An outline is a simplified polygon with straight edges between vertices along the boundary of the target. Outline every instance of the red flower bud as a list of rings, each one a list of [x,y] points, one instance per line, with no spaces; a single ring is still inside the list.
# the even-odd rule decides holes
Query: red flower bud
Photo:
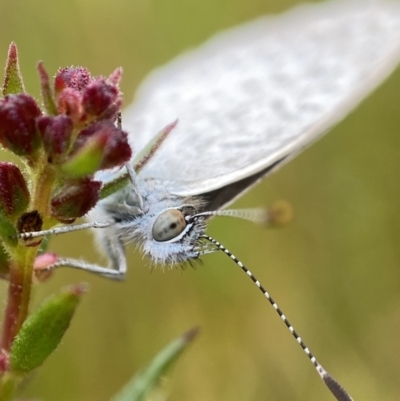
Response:
[[[117,85],[108,82],[103,78],[98,78],[87,86],[83,92],[83,97],[82,101],[85,112],[89,115],[97,117],[99,119],[110,119],[114,120],[122,105],[121,94]]]
[[[56,164],[61,162],[65,159],[63,157],[69,148],[71,136],[73,129],[73,124],[70,117],[63,115],[57,115],[59,116],[51,117],[43,116],[38,119],[37,124],[46,152],[49,157],[49,162]]]
[[[34,99],[28,95],[24,94],[18,94],[16,95],[9,95],[0,100],[0,142],[4,147],[21,156],[27,156],[32,154],[40,145],[40,138],[36,130],[35,119],[42,114]]]
[[[68,67],[59,69],[55,77],[54,86],[56,95],[58,95],[63,89],[67,88],[71,88],[76,90],[80,92],[90,83],[92,79],[90,73],[86,68],[82,67]]]
[[[118,68],[106,79],[102,77],[93,79],[88,70],[82,67],[70,67],[59,70],[55,78],[55,91],[57,100],[57,104],[59,113],[70,115],[75,122],[89,122],[94,120],[107,119],[114,121],[122,106],[121,94],[118,86],[122,73],[122,69]]]
[[[28,189],[24,178],[19,168],[11,163],[0,162],[0,211],[4,216],[13,218],[18,216],[27,209],[30,197]]]
[[[75,143],[74,147],[78,154],[88,149],[96,148],[101,156],[101,161],[98,166],[97,170],[108,169],[122,165],[129,161],[132,155],[131,149],[127,139],[127,134],[109,121],[100,121],[81,131]]]
[[[59,114],[63,114],[71,117],[71,118],[75,123],[81,119],[83,113],[82,100],[82,96],[80,92],[74,89],[70,88],[65,88],[59,95],[57,99],[57,109]]]
[[[81,217],[87,213],[90,209],[94,207],[98,200],[102,183],[99,181],[94,181],[88,178],[67,181],[62,188],[58,190],[51,200],[51,211],[52,215],[62,222],[68,223],[72,223],[76,218]]]

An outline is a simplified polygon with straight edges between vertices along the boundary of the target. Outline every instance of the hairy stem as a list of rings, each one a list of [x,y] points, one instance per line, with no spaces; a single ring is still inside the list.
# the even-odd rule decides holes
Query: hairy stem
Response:
[[[2,337],[0,343],[1,348],[9,352],[13,341],[28,314],[31,291],[33,266],[37,252],[38,246],[32,247],[27,247],[21,243],[9,250],[11,257],[10,276],[7,301],[2,329]],[[48,211],[51,193],[55,178],[55,173],[52,167],[50,167],[43,158],[38,164],[34,178],[34,184],[30,206],[31,210],[37,210],[43,218],[45,222],[50,217]]]

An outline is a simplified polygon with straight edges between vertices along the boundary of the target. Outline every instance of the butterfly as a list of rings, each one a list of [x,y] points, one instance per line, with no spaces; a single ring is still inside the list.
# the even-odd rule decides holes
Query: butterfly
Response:
[[[115,180],[123,174],[130,178],[127,186],[99,203],[89,215],[91,222],[80,225],[62,227],[36,233],[21,233],[22,239],[95,227],[100,247],[109,258],[110,264],[108,268],[70,259],[59,259],[52,267],[70,266],[113,278],[122,278],[127,270],[125,245],[134,241],[154,263],[170,265],[191,263],[206,254],[219,250],[229,256],[252,280],[272,305],[309,358],[323,381],[338,400],[352,400],[350,396],[316,359],[289,322],[272,297],[242,262],[220,243],[206,233],[207,224],[211,217],[229,215],[258,220],[260,215],[224,209],[258,182],[283,166],[348,114],[378,85],[393,71],[400,59],[400,8],[398,4],[387,2],[366,3],[333,1],[313,6],[304,6],[277,17],[266,17],[218,35],[200,48],[183,55],[150,75],[138,90],[134,104],[125,110],[123,120],[129,132],[132,148],[139,150],[146,148],[160,128],[167,127],[162,133],[168,135],[157,149],[138,172],[130,163],[123,172],[100,176],[104,182]],[[178,117],[178,123],[169,124]]]

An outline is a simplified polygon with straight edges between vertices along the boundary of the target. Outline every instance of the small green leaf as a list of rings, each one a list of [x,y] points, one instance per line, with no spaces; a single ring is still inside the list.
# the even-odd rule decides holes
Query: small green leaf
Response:
[[[183,351],[198,333],[198,328],[193,328],[182,336],[174,340],[158,353],[147,368],[134,377],[120,392],[111,399],[111,401],[140,401],[144,400],[151,390],[155,388],[159,382],[160,378],[164,375],[181,354]]]
[[[6,64],[4,80],[2,90],[3,97],[9,94],[16,94],[25,92],[22,76],[20,72],[18,60],[18,54],[16,45],[13,41],[9,47],[7,59]]]
[[[18,241],[17,236],[17,232],[13,224],[8,220],[1,214],[0,215],[0,236],[4,244],[13,246],[17,245]]]
[[[57,347],[69,326],[70,322],[81,297],[85,290],[82,285],[75,285],[70,287],[58,294],[52,296],[41,304],[38,309],[29,316],[22,326],[12,345],[10,353],[10,365],[11,371],[19,374],[27,373],[42,364],[47,358]]]
[[[112,180],[103,185],[103,186],[100,192],[100,199],[102,199],[106,198],[119,190],[124,188],[129,182],[129,177],[127,173],[123,173],[115,179]]]
[[[89,139],[83,147],[73,156],[65,163],[61,167],[62,172],[67,176],[71,178],[79,178],[91,175],[95,173],[99,168],[103,159],[103,155],[104,145],[103,138],[96,138],[98,137]]]
[[[39,74],[41,86],[41,93],[44,107],[48,115],[57,115],[57,110],[54,99],[51,87],[50,86],[49,77],[47,71],[46,71],[42,62],[38,62],[38,68],[37,66]]]
[[[6,251],[3,245],[3,244],[0,243],[0,277],[3,277],[1,278],[7,277],[9,273],[10,263],[10,257],[8,253]]]

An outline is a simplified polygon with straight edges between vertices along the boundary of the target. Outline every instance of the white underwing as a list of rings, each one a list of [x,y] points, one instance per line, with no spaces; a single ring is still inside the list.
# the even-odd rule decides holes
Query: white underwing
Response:
[[[112,253],[111,243],[116,236],[125,243],[134,242],[139,245],[146,255],[157,263],[172,264],[194,260],[198,254],[199,240],[205,228],[203,219],[178,240],[155,242],[152,230],[159,213],[166,209],[200,201],[189,197],[201,196],[201,207],[195,207],[196,212],[217,210],[227,205],[257,182],[282,166],[348,114],[394,69],[400,59],[400,8],[397,2],[384,2],[338,1],[324,3],[317,6],[304,6],[279,16],[266,17],[218,35],[200,48],[183,55],[150,75],[138,90],[135,101],[124,113],[124,123],[130,133],[131,146],[138,151],[144,147],[160,129],[179,117],[179,122],[167,139],[138,176],[139,192],[143,194],[145,211],[133,224],[131,216],[138,216],[137,210],[130,210],[130,205],[137,206],[136,195],[129,188],[102,202],[91,214],[94,220],[103,221],[109,218],[118,220],[117,224],[98,233],[108,254]],[[115,260],[114,269],[120,262],[120,257],[110,257]],[[131,198],[127,205],[121,206],[125,197]]]
[[[180,122],[169,139],[146,167],[142,175],[162,179],[173,193],[184,195],[195,195],[214,190],[254,174],[286,157],[291,158],[351,112],[397,65],[399,57],[399,3],[393,2],[338,1],[299,7],[280,16],[265,17],[217,35],[200,48],[182,55],[165,66],[151,73],[138,89],[133,104],[124,112],[124,123],[131,133],[131,142],[134,149],[140,150],[161,128],[178,118]]]

